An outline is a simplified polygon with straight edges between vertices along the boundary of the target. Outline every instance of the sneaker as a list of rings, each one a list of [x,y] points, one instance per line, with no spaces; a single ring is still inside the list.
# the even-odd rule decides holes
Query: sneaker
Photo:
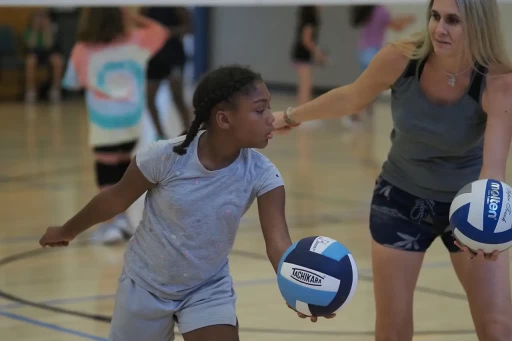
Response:
[[[34,103],[35,103],[37,99],[37,95],[35,90],[27,90],[25,94],[25,102],[29,104]]]
[[[49,93],[49,97],[51,102],[54,103],[59,103],[61,100],[61,94],[60,89],[54,88],[52,88]]]
[[[107,245],[111,245],[119,243],[125,240],[125,238],[122,230],[117,224],[113,223],[103,223],[97,230],[92,233],[91,237],[91,241],[101,243]]]
[[[115,224],[120,228],[126,240],[130,240],[133,235],[134,231],[134,229],[126,213],[122,213],[118,215],[114,218],[114,220]]]

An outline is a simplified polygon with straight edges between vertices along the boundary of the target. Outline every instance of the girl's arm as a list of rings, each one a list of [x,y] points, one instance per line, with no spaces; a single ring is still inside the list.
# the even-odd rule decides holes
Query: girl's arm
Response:
[[[301,40],[303,44],[310,52],[318,62],[323,63],[325,58],[325,57],[322,51],[318,48],[313,39],[313,35],[314,27],[312,24],[306,24],[302,29]]]
[[[34,30],[30,28],[28,28],[25,30],[24,37],[25,47],[29,49],[32,49],[36,47],[37,36],[37,32]]]
[[[283,185],[273,189],[258,197],[258,207],[260,222],[266,246],[266,252],[275,272],[277,273],[280,261],[283,255],[292,244],[285,217],[285,190]],[[319,319],[315,316],[309,316],[309,319],[314,323]],[[308,316],[303,314],[296,311],[297,315],[301,318],[307,318]],[[334,314],[325,318],[334,318]],[[289,306],[290,309],[295,310]]]
[[[285,217],[285,191],[284,186],[280,186],[258,197],[258,209],[260,222],[266,246],[267,255],[276,273],[278,268],[281,257],[284,253],[292,244]]]
[[[40,241],[41,246],[67,245],[67,243],[92,226],[108,220],[125,211],[144,193],[155,185],[147,180],[138,167],[134,158],[123,177],[117,184],[102,191],[93,197],[91,201],[81,210],[61,227],[50,227]]]

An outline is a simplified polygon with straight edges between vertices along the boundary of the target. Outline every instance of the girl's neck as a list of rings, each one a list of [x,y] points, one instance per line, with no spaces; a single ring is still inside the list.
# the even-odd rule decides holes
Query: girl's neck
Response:
[[[211,171],[218,170],[227,167],[236,160],[240,153],[240,148],[233,146],[232,142],[227,139],[221,134],[216,134],[207,130],[199,137],[197,154],[200,162],[205,168]]]

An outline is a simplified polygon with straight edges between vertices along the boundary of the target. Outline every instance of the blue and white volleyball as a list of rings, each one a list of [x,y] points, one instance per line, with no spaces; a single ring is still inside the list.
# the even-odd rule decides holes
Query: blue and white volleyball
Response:
[[[327,316],[339,310],[351,300],[356,290],[358,281],[358,272],[355,260],[347,248],[335,240],[324,236],[315,236],[304,238],[290,246],[281,258],[277,274],[280,293],[288,304],[297,311],[309,316]]]
[[[486,254],[495,251],[504,251],[512,246],[512,188],[504,182],[490,179],[480,179],[469,184],[464,187],[458,192],[451,205],[449,217],[451,226],[454,228],[454,237],[460,242],[473,251],[483,250]]]

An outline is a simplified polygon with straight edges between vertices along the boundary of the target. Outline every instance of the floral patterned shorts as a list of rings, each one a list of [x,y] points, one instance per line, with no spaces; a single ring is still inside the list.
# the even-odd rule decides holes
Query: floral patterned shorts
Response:
[[[380,177],[376,181],[371,207],[370,220],[370,231],[373,239],[379,244],[403,251],[425,252],[437,237],[440,237],[449,252],[459,252],[460,250],[454,243],[454,239],[449,221],[449,212],[451,203],[434,201],[417,197],[396,187]]]

